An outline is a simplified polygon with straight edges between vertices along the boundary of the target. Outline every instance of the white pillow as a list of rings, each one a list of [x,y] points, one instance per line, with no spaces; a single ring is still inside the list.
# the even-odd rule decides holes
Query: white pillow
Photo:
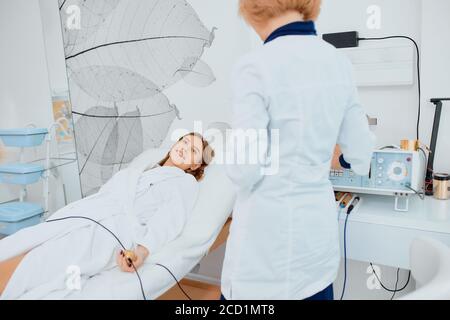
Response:
[[[135,158],[133,160],[128,167],[142,167],[140,166],[147,164],[144,162],[149,162],[148,165],[149,167],[152,166],[161,160],[166,156],[170,149],[171,148],[150,148],[152,149],[148,149]]]
[[[204,177],[199,183],[200,187],[196,204],[190,218],[187,223],[181,235],[193,245],[196,243],[203,243],[209,240],[214,240],[223,225],[231,214],[235,199],[235,192],[232,184],[226,175],[224,165],[212,164],[206,168]]]

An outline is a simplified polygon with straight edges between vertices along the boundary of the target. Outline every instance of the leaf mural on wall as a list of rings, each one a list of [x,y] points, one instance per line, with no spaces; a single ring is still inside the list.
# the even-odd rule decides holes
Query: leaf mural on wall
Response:
[[[152,82],[144,77],[130,70],[115,66],[103,66],[93,65],[95,66],[86,67],[79,70],[76,70],[71,73],[71,79],[84,91],[93,98],[101,101],[114,102],[118,102],[148,98],[160,93],[160,89]]]
[[[199,59],[194,57],[188,57],[185,61],[181,67],[177,72],[182,76],[184,81],[189,84],[196,87],[206,87],[212,84],[216,79],[211,68],[206,63]]]
[[[81,1],[75,0],[59,0],[59,6],[61,14],[61,19],[65,26],[63,29],[64,45],[66,56],[70,54],[77,49],[77,47],[83,44],[94,35],[99,28],[104,24],[106,20],[120,2],[120,0],[85,0]],[[67,25],[75,21],[72,19],[79,19],[80,24],[80,28],[72,28]],[[79,10],[72,11],[70,7],[75,5]],[[77,16],[79,12],[79,18]]]
[[[75,134],[83,196],[94,192],[116,172],[125,166],[136,156],[147,148],[159,147],[166,137],[173,122],[180,115],[177,107],[171,104],[164,91],[182,79],[191,85],[202,87],[209,86],[215,79],[212,69],[201,59],[205,49],[211,46],[214,40],[214,28],[208,30],[188,2],[183,0],[59,0],[71,97],[75,122]],[[78,6],[80,10],[81,29],[71,29],[66,22],[70,17],[69,6]]]
[[[120,165],[131,162],[134,158],[143,152],[143,131],[142,124],[140,120],[140,110],[134,111],[123,114],[121,118],[118,119],[114,132],[118,137],[114,139],[108,139],[108,143],[105,148],[106,149],[110,147],[115,149],[115,154],[111,154],[106,157],[104,157],[102,163],[109,165],[119,164]]]
[[[83,163],[79,163],[81,173],[83,172],[85,167],[90,161],[98,164],[102,164],[104,152],[104,147],[115,127],[118,115],[117,109],[100,106],[89,108],[86,113],[75,122],[75,136],[78,156],[82,157],[86,161]]]
[[[192,58],[199,59],[203,54],[205,48],[210,47],[214,39],[214,31],[209,31],[202,23],[190,5],[185,0],[123,0],[116,10],[124,13],[111,15],[107,23],[98,29],[91,41],[83,43],[76,51],[67,56],[67,63],[72,70],[94,63],[102,64],[106,61],[111,61],[111,65],[115,65],[133,70],[145,76],[160,88],[164,89],[179,81],[181,77],[177,72],[185,63],[186,58]]]

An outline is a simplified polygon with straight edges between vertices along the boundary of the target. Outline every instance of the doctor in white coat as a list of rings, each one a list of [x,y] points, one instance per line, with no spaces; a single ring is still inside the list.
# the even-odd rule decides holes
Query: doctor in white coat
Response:
[[[237,63],[232,76],[234,92],[233,113],[233,131],[262,130],[270,137],[278,135],[280,139],[269,139],[259,163],[227,164],[228,175],[238,188],[238,194],[233,213],[233,220],[227,244],[222,276],[222,299],[303,299],[320,300],[333,299],[332,283],[336,280],[340,259],[337,214],[332,186],[328,178],[330,167],[342,165],[353,169],[356,174],[368,174],[375,141],[364,111],[359,102],[350,63],[340,52],[317,36],[314,21],[319,15],[321,0],[240,0],[240,12],[265,43],[263,47],[246,55]],[[260,138],[246,139],[246,151],[262,146]],[[272,165],[276,160],[279,164],[278,172],[267,175],[263,169]],[[239,152],[233,144],[234,151]]]

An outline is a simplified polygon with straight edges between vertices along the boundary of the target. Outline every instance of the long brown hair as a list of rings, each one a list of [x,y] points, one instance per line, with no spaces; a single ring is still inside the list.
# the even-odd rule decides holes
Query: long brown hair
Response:
[[[210,163],[214,157],[215,153],[209,144],[203,137],[200,133],[192,132],[181,137],[177,142],[182,140],[185,136],[194,136],[200,138],[202,141],[203,150],[202,155],[202,163],[198,169],[194,170],[186,170],[185,172],[192,175],[198,182],[202,179],[204,175],[204,171]],[[170,158],[170,152],[157,164],[163,166],[166,161]]]

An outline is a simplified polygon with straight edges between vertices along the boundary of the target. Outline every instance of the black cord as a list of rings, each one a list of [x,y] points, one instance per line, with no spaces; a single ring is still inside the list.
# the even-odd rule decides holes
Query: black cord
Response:
[[[378,150],[382,150],[391,149],[398,150],[398,147],[394,146],[386,146],[382,147]]]
[[[168,268],[163,265],[159,264],[155,264],[157,265],[161,267],[162,267],[168,271],[175,280],[176,281],[178,286],[186,297],[190,300],[192,300],[190,296],[186,293],[180,284],[177,280],[175,276]]]
[[[428,156],[424,149],[423,148],[419,148],[419,151],[422,152],[423,155],[425,159],[425,171],[423,175],[424,177],[423,184],[423,188],[424,190],[428,190],[427,179],[426,180],[428,169]]]
[[[420,151],[421,151],[424,156],[425,160],[426,164],[428,160],[428,157],[424,149],[422,148],[417,149]]]
[[[81,216],[69,216],[71,217],[67,217],[61,218],[48,220],[45,222],[55,222],[72,219],[82,219],[87,220],[93,222],[101,227],[112,235],[117,241],[122,248],[123,250],[127,250],[123,244],[117,236],[109,229],[96,220],[87,217]],[[132,261],[131,262],[134,270],[139,282],[142,295],[144,300],[147,300],[143,286],[142,280],[138,271]],[[189,300],[192,300],[188,294],[184,291],[176,277],[173,274],[168,268],[161,264],[155,264],[167,270],[174,279],[179,287],[185,295]]]
[[[66,0],[64,0],[60,6],[59,9],[60,10],[63,8],[66,2]]]
[[[103,225],[97,221],[93,219],[87,217],[79,216],[70,216],[72,217],[67,217],[56,219],[47,220],[46,222],[55,222],[72,219],[82,219],[90,221],[95,223],[111,234],[117,241],[119,243],[123,250],[127,250],[123,244],[120,240],[113,232]],[[138,278],[142,295],[144,300],[147,300],[140,275],[132,261],[131,262],[131,263],[133,267]]]
[[[342,292],[340,298],[342,301],[345,293],[347,278],[347,259],[346,240],[346,232],[348,219],[350,214],[347,213],[345,220],[344,229],[344,279]]]
[[[395,289],[393,290],[386,287],[383,284],[375,271],[372,263],[370,263],[371,269],[372,267],[372,272],[375,276],[382,287],[385,290],[389,292],[395,293],[396,292],[400,292],[404,290],[408,285],[410,281],[411,275],[411,271],[409,271],[408,276],[406,283],[403,287],[399,289]]]
[[[417,123],[416,132],[417,140],[421,140],[419,138],[420,134],[419,129],[420,129],[421,107],[421,86],[420,65],[420,51],[419,47],[417,43],[413,38],[406,36],[387,36],[385,37],[363,38],[358,38],[358,40],[367,41],[379,40],[396,39],[407,39],[411,41],[415,45],[417,56],[417,65],[418,87],[418,97],[419,101],[418,106],[418,112]]]
[[[418,195],[421,200],[425,200],[425,194],[424,192],[420,192],[416,190],[407,184],[406,183],[405,187],[412,191],[417,195]]]
[[[55,222],[67,220],[72,219],[82,219],[90,221],[95,223],[100,226],[112,235],[117,241],[124,250],[127,250],[123,244],[120,240],[113,232],[103,225],[95,220],[87,217],[81,216],[69,216],[71,217],[66,217],[54,219],[50,219],[45,221],[46,222]]]
[[[390,300],[393,300],[397,292],[398,284],[399,280],[399,276],[400,268],[398,268],[397,271],[396,278],[396,282],[394,291],[393,295],[392,295]]]
[[[349,206],[346,213],[346,217],[344,227],[344,278],[343,287],[340,299],[342,301],[345,293],[346,284],[347,280],[347,252],[346,243],[347,227],[348,219],[351,213],[355,208],[358,204],[360,200],[360,196],[355,196],[357,197],[352,198],[352,201]]]

